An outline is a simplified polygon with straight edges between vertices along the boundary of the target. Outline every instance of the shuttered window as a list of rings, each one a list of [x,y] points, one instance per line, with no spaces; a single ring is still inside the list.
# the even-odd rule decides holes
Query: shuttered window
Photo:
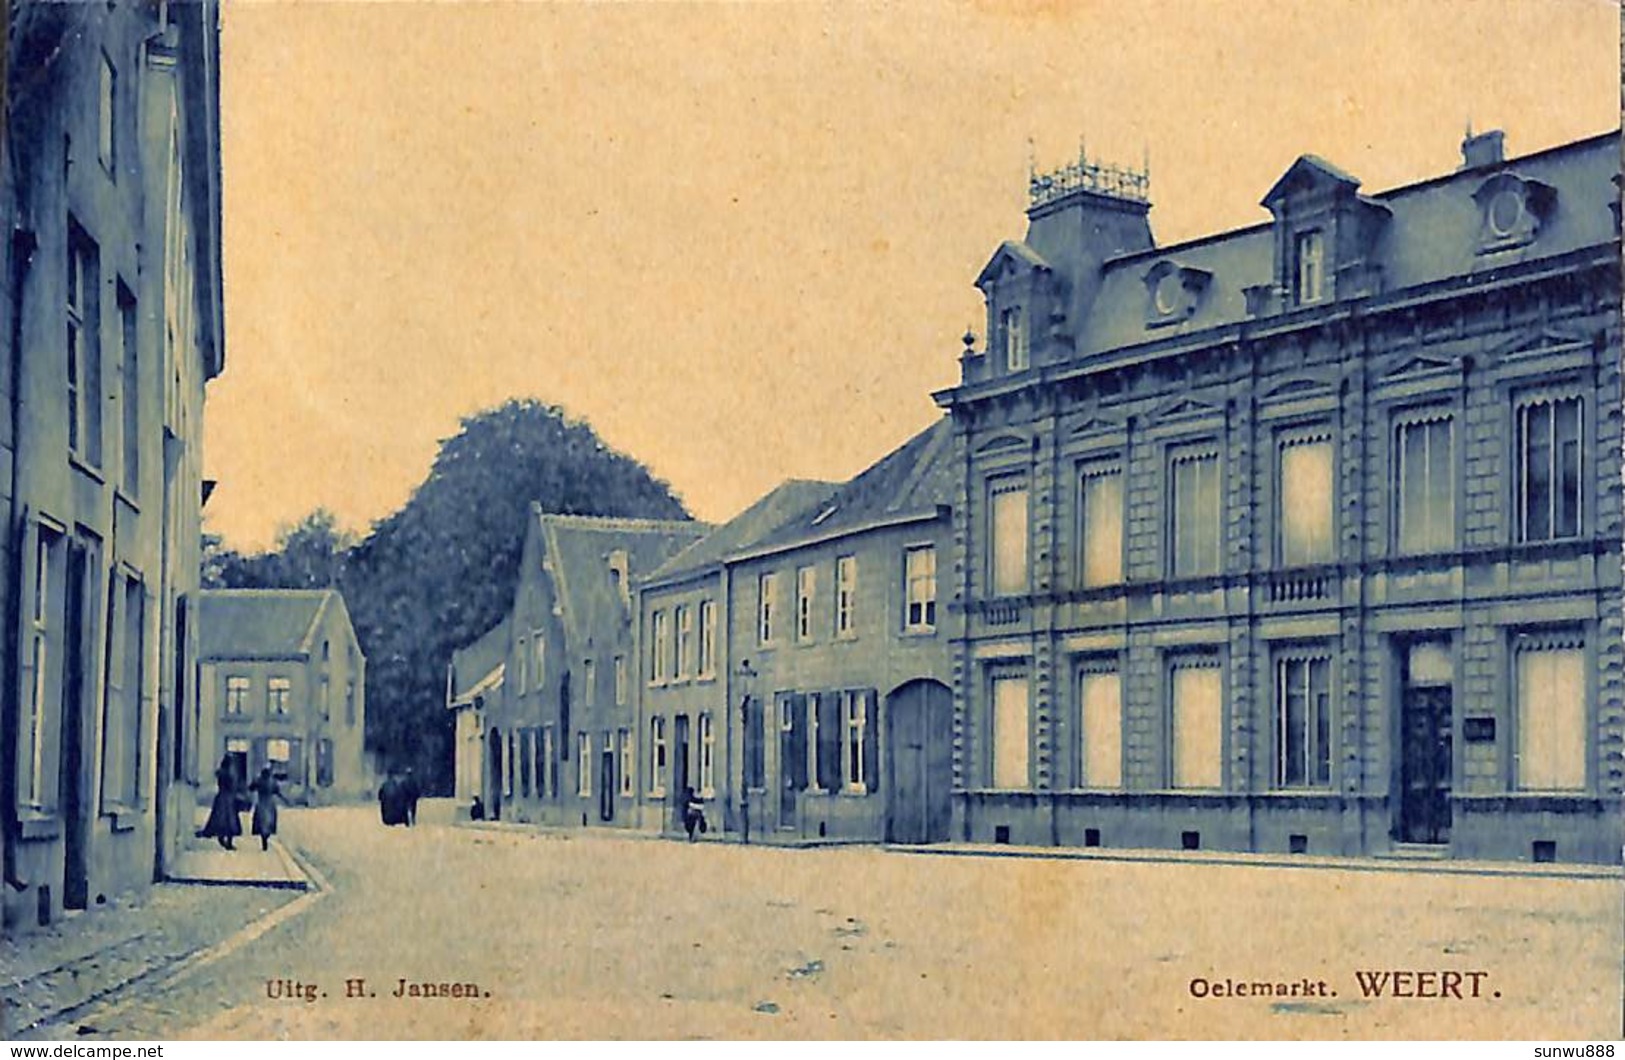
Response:
[[[1222,672],[1216,660],[1178,661],[1171,670],[1171,713],[1170,720],[1171,748],[1171,786],[1177,788],[1219,788],[1222,784]]]
[[[1080,729],[1082,738],[1079,786],[1093,788],[1117,788],[1122,786],[1122,718],[1121,681],[1117,671],[1102,669],[1085,669],[1079,677]]]
[[[992,729],[992,780],[994,788],[1009,789],[1025,789],[1031,786],[1029,762],[1029,714],[1028,679],[1026,674],[996,674],[991,681],[993,710]]]
[[[1279,519],[1282,563],[1288,567],[1325,562],[1333,557],[1333,447],[1329,436],[1287,438],[1280,447],[1280,476]]]
[[[1583,790],[1587,782],[1586,695],[1583,641],[1578,634],[1520,638],[1516,652],[1517,733],[1516,786],[1524,790]]]

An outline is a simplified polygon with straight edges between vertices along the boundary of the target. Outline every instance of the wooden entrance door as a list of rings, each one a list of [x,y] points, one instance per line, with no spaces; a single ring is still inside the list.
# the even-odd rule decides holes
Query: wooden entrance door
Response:
[[[62,711],[63,726],[59,762],[59,801],[63,815],[65,860],[62,904],[69,909],[86,909],[89,897],[89,856],[88,845],[93,798],[89,789],[86,756],[86,692],[95,685],[87,670],[87,662],[94,657],[87,645],[88,566],[87,549],[76,543],[69,549],[65,607],[65,645]]]
[[[501,820],[503,780],[503,745],[500,731],[494,727],[490,732],[488,743],[488,771],[490,778],[490,784],[485,801],[488,814],[492,820]]]
[[[668,797],[673,808],[673,830],[682,829],[682,816],[685,809],[684,802],[686,790],[690,786],[689,773],[689,715],[679,714],[673,718],[673,755],[671,765],[672,782]]]
[[[887,841],[903,843],[926,843],[947,841],[950,829],[952,774],[952,697],[947,687],[935,681],[925,680],[909,683],[895,692],[887,699],[887,756],[888,760]]]
[[[785,695],[778,698],[779,726],[778,788],[780,793],[778,823],[780,828],[795,828],[798,823],[797,813],[799,795],[807,786],[806,701],[805,695]]]
[[[1403,698],[1402,795],[1400,837],[1403,842],[1435,844],[1448,843],[1451,823],[1451,793],[1453,748],[1451,687],[1443,686],[1406,687]]]

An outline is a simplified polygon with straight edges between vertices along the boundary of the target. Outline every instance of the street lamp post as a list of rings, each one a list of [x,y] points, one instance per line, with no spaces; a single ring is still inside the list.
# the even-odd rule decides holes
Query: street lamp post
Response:
[[[751,689],[748,684],[758,675],[748,659],[742,659],[734,674],[742,681],[743,693],[740,701],[741,737],[740,778],[739,801],[742,843],[749,845],[750,840],[750,819],[749,806],[750,792],[748,772],[749,725],[750,719],[749,709]]]

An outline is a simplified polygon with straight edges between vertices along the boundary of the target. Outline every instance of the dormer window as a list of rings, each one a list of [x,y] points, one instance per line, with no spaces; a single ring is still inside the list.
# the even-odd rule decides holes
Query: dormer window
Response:
[[[1011,372],[1024,371],[1029,365],[1028,340],[1024,310],[1020,307],[1013,307],[1003,311],[1001,315],[1001,326],[1005,353],[1006,369]]]
[[[1319,229],[1311,229],[1297,234],[1295,242],[1295,299],[1298,305],[1317,304],[1324,296],[1325,261],[1324,235]]]
[[[1481,213],[1481,220],[1479,253],[1493,253],[1527,245],[1537,238],[1541,225],[1555,200],[1555,191],[1549,186],[1538,182],[1525,180],[1512,173],[1502,172],[1484,182],[1473,195]]]
[[[1204,270],[1180,266],[1170,261],[1164,260],[1152,265],[1143,278],[1148,294],[1146,306],[1146,327],[1151,328],[1187,320],[1195,314],[1201,299],[1211,280],[1211,273]]]

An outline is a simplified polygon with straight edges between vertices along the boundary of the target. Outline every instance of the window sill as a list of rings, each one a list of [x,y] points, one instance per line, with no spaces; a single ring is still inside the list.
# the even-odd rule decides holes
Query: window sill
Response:
[[[694,683],[699,684],[710,684],[715,683],[717,677],[714,672],[698,674],[694,679]]]
[[[662,799],[666,797],[666,790],[663,788],[649,789],[646,797],[656,799]]]
[[[102,815],[110,820],[112,830],[116,833],[133,831],[141,821],[143,815],[139,809],[119,804],[105,807]]]
[[[62,823],[57,815],[30,809],[25,809],[19,813],[19,837],[24,840],[52,840],[60,837],[62,832]]]
[[[101,470],[93,465],[85,458],[76,453],[69,452],[69,462],[71,467],[102,485],[106,485],[106,478]]]
[[[838,793],[839,797],[856,798],[867,797],[870,793],[866,786],[860,785],[858,786],[847,786],[842,788]]]
[[[835,641],[844,643],[855,642],[859,640],[858,634],[854,632],[845,632],[843,633],[838,633],[834,636]]]
[[[916,628],[905,628],[901,630],[899,635],[903,637],[914,638],[927,638],[936,636],[938,631],[935,627],[920,627]]]

